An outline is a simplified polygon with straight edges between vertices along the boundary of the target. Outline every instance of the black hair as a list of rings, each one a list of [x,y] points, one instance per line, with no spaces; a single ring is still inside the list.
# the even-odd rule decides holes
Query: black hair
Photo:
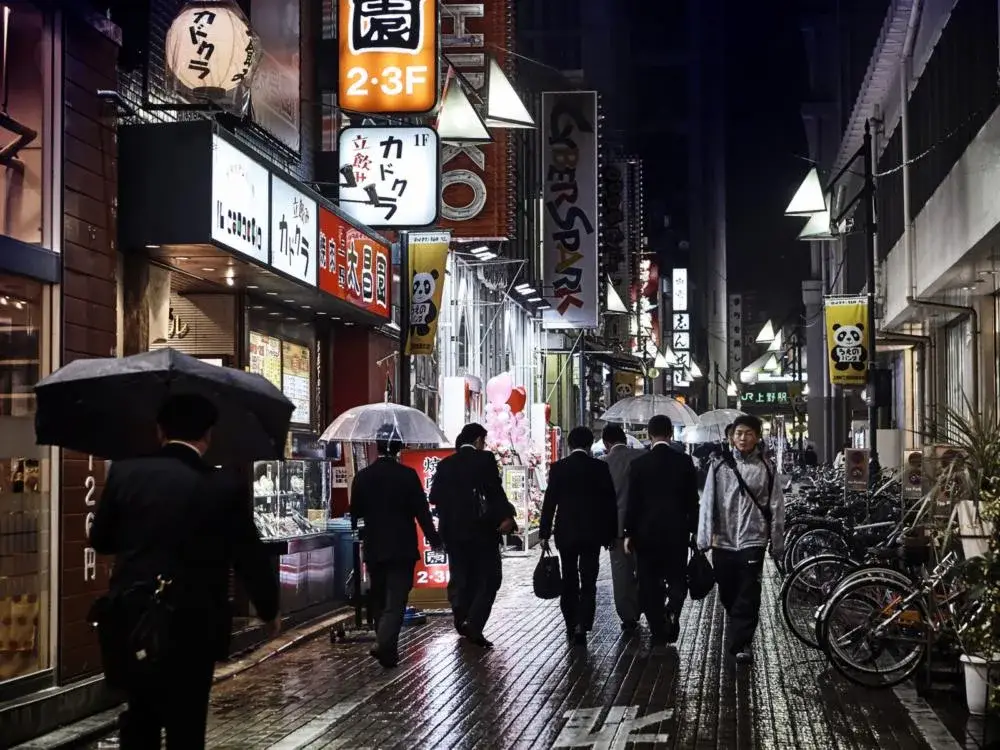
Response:
[[[378,428],[376,432],[376,447],[379,455],[392,457],[397,455],[403,448],[402,438],[395,424],[387,423]]]
[[[617,424],[606,424],[602,431],[602,438],[604,442],[610,445],[619,444],[627,444],[627,437],[623,428]]]
[[[571,450],[584,449],[590,450],[594,442],[594,437],[593,432],[589,427],[583,426],[579,426],[572,429],[569,434],[567,440]]]
[[[485,440],[488,434],[486,429],[481,425],[477,423],[471,423],[464,426],[455,441],[457,447],[474,444],[477,440],[481,439]]]
[[[669,417],[662,415],[655,415],[649,419],[647,426],[647,433],[650,438],[672,438],[673,434],[673,424]]]
[[[734,432],[737,427],[742,426],[753,430],[759,438],[763,436],[763,426],[762,422],[758,417],[751,415],[741,415],[734,420],[733,425]]]
[[[728,423],[725,428],[724,433],[727,438],[731,436],[735,429],[734,423]]]
[[[210,400],[202,396],[194,394],[178,394],[169,396],[162,403],[157,414],[157,423],[161,429],[165,438],[169,440],[194,441],[203,439],[216,423],[218,418],[218,410]]]

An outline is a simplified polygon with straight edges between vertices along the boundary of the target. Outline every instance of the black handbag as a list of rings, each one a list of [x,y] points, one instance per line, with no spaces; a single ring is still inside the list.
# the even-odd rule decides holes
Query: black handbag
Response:
[[[716,582],[714,570],[705,552],[694,550],[688,563],[686,573],[689,595],[692,600],[700,600],[708,596],[714,587]]]
[[[560,598],[562,591],[562,583],[559,559],[547,550],[543,550],[542,555],[537,564],[533,576],[533,585],[535,597],[545,600]]]

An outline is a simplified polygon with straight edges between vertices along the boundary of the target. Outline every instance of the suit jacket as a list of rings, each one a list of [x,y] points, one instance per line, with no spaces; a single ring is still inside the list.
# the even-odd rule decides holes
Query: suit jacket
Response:
[[[116,556],[110,582],[111,594],[124,592],[135,586],[153,581],[161,575],[172,580],[168,595],[181,621],[200,621],[205,643],[215,659],[225,658],[232,625],[228,596],[230,567],[235,569],[262,620],[271,620],[278,615],[279,593],[275,570],[254,525],[248,498],[235,478],[205,464],[194,449],[179,443],[168,444],[155,456],[113,462],[90,531],[90,543],[98,553]]]
[[[658,550],[680,557],[685,556],[691,535],[697,533],[699,512],[699,497],[697,472],[689,456],[661,443],[652,448],[646,455],[636,458],[630,466],[628,501],[625,522],[625,535],[636,540],[641,554],[645,550]]]
[[[415,521],[419,523],[425,536],[432,546],[441,546],[441,541],[434,524],[420,478],[414,470],[391,458],[383,457],[357,474],[353,480],[351,494],[351,519],[364,519],[365,557],[372,562],[402,562],[415,561],[419,558]]]
[[[608,464],[581,451],[576,451],[551,466],[543,503],[539,533],[541,540],[551,537],[554,522],[556,543],[561,548],[610,545],[616,537],[618,529],[615,487]]]
[[[514,518],[517,512],[507,499],[494,453],[481,451],[469,446],[463,446],[452,455],[441,460],[437,467],[431,488],[429,502],[437,508],[439,523],[439,531],[446,545],[469,542],[496,544],[499,538],[497,529],[504,520]],[[477,491],[485,497],[488,507],[487,515],[481,519]]]
[[[604,458],[610,469],[616,492],[618,519],[618,537],[624,536],[625,522],[629,485],[629,475],[631,463],[637,458],[647,453],[646,449],[635,449],[622,445],[613,447]]]

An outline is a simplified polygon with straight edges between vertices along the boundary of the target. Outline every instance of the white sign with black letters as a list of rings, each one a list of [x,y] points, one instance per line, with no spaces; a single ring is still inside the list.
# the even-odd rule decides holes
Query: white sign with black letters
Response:
[[[268,193],[268,170],[264,167],[218,136],[213,136],[212,143],[213,157],[211,181],[212,211],[211,239],[225,248],[250,257],[264,264],[268,262],[269,222]]]
[[[340,209],[362,224],[375,228],[426,227],[435,224],[438,218],[441,189],[441,177],[438,134],[430,127],[351,127],[340,132],[339,149],[341,172],[349,168],[357,185],[349,187],[342,183],[339,192]]]
[[[317,265],[318,207],[315,200],[272,174],[271,183],[271,246],[270,263],[273,268],[312,286],[317,286]]]

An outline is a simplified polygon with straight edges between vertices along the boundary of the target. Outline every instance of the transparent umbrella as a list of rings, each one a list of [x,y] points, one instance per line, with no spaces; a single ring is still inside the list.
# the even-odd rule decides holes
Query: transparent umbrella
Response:
[[[603,440],[598,440],[593,443],[591,451],[593,456],[601,456],[606,452]],[[626,435],[627,441],[627,447],[637,449],[641,449],[644,447],[641,441],[637,438],[631,435]]]
[[[724,427],[730,424],[737,418],[741,416],[747,416],[744,412],[733,409],[716,409],[704,413],[698,417],[698,421],[699,425],[706,426],[714,426],[718,425]]]
[[[725,425],[719,424],[705,425],[699,424],[694,426],[686,428],[683,434],[683,442],[687,444],[696,444],[722,442],[725,436]]]
[[[395,425],[402,443],[409,445],[432,446],[448,446],[450,442],[434,421],[418,410],[402,405],[385,402],[365,405],[349,409],[336,418],[319,438],[327,442],[373,442],[379,428],[387,424]]]
[[[622,424],[643,425],[654,415],[664,415],[670,418],[675,425],[690,426],[698,424],[698,416],[693,410],[675,399],[668,396],[653,394],[639,396],[622,399],[611,406],[601,417],[603,421]]]

